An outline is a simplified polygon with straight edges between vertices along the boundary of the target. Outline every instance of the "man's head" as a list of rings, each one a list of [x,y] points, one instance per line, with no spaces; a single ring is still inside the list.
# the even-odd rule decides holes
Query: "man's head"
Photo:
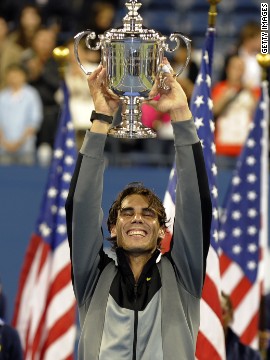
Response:
[[[161,245],[160,243],[165,234],[167,221],[165,209],[160,199],[150,190],[141,183],[131,183],[120,193],[110,208],[109,215],[107,223],[109,231],[111,235],[111,241],[114,249],[118,247],[122,247],[128,252],[139,253],[152,252]]]
[[[221,300],[222,316],[223,326],[225,333],[227,329],[232,322],[233,320],[233,315],[234,311],[233,310],[233,306],[230,297],[222,291],[221,296]]]

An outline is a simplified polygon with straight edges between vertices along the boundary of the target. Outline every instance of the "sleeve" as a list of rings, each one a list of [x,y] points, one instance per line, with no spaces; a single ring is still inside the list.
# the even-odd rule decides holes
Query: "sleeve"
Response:
[[[29,127],[33,128],[34,129],[38,129],[40,126],[43,116],[43,109],[41,100],[40,96],[38,92],[35,88],[30,88],[31,90],[31,95],[29,105],[30,105],[29,112]]]
[[[106,135],[98,134],[87,131],[82,147],[79,154],[76,166],[71,183],[68,197],[66,203],[66,212],[68,236],[71,254],[72,273],[73,286],[79,307],[88,299],[92,292],[99,274],[99,268],[103,251],[103,242],[102,225],[103,213],[101,207],[103,187],[104,159],[103,155],[106,137]]]
[[[210,242],[210,234],[212,214],[212,208],[207,176],[201,144],[198,137],[193,119],[186,121],[173,123],[175,140],[177,181],[176,192],[175,217],[173,235],[170,254],[174,264],[178,279],[185,289],[194,296],[199,297],[201,296],[206,266],[206,259]]]

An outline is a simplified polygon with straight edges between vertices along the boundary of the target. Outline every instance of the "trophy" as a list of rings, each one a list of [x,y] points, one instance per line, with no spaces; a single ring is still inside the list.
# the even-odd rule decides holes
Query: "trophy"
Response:
[[[128,8],[128,13],[123,19],[123,27],[119,28],[112,28],[97,38],[96,33],[90,30],[82,31],[75,36],[74,49],[75,56],[80,67],[86,75],[92,74],[83,65],[80,60],[78,52],[78,46],[81,39],[86,36],[85,41],[87,48],[93,50],[97,50],[101,49],[101,63],[106,69],[106,87],[119,96],[122,104],[121,122],[119,125],[111,127],[108,134],[114,137],[121,138],[152,138],[156,137],[156,133],[152,129],[144,127],[141,122],[142,107],[142,102],[149,100],[148,96],[158,74],[164,57],[164,52],[172,52],[179,48],[181,39],[183,40],[187,48],[187,57],[185,63],[175,75],[177,78],[183,71],[189,62],[191,49],[190,40],[185,36],[179,33],[172,33],[169,37],[170,42],[175,43],[175,47],[171,49],[167,41],[169,39],[153,29],[149,29],[143,26],[142,17],[138,14],[138,10],[142,5],[135,0],[131,0],[124,5]],[[166,81],[163,80],[159,87],[167,88]]]

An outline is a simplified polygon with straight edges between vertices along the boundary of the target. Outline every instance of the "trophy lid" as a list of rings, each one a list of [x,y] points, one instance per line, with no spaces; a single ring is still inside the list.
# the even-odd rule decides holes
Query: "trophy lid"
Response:
[[[144,40],[164,40],[167,38],[158,32],[153,29],[149,29],[143,26],[143,20],[141,16],[138,11],[142,4],[134,0],[130,0],[124,5],[127,7],[128,11],[127,15],[124,16],[123,21],[123,26],[115,29],[111,29],[105,32],[104,35],[99,35],[100,39],[118,40],[123,39],[127,37],[138,37]]]

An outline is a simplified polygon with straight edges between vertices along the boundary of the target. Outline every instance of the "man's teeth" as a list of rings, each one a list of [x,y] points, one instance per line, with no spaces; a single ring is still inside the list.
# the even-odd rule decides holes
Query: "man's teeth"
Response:
[[[129,237],[130,236],[137,235],[141,236],[145,236],[145,232],[140,230],[132,230],[128,232]]]

